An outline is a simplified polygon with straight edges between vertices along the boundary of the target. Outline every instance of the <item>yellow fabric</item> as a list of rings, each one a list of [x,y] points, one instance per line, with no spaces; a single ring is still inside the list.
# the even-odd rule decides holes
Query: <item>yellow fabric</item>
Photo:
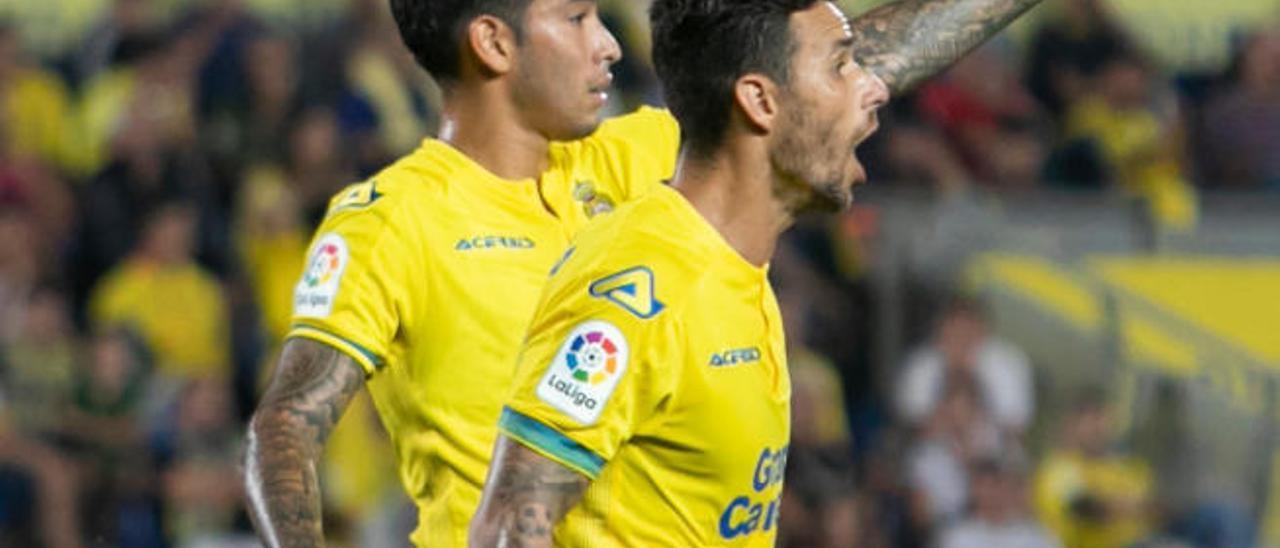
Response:
[[[103,74],[92,81],[83,93],[78,124],[83,136],[81,146],[76,155],[75,163],[85,173],[92,173],[101,168],[108,158],[109,142],[122,124],[138,83],[136,72],[130,69],[118,69]]]
[[[324,470],[325,501],[333,502],[339,511],[357,521],[381,509],[389,489],[396,489],[395,455],[388,439],[377,422],[376,411],[367,393],[361,390],[335,427],[325,447]]]
[[[557,546],[772,546],[776,539],[778,506],[789,438],[790,385],[780,313],[764,269],[750,265],[675,191],[665,187],[584,231],[560,270],[552,276],[534,317],[516,372],[516,383],[500,428],[504,433],[544,455],[595,479],[580,504],[572,509],[555,531]],[[608,352],[611,340],[621,363],[610,375],[606,365],[592,365],[592,342]],[[570,403],[544,390],[587,395]],[[578,414],[595,409],[599,416],[585,421]]]
[[[273,341],[283,340],[289,331],[292,307],[291,290],[302,270],[307,243],[304,234],[289,232],[265,238],[254,239],[246,243],[246,254],[249,271],[254,281],[253,285],[267,330]]]
[[[971,266],[971,276],[975,283],[985,286],[998,286],[1030,299],[1041,308],[1057,315],[1077,328],[1093,331],[1103,327],[1104,313],[1100,302],[1086,283],[1061,266],[1033,256],[994,253],[982,256]],[[1169,331],[1153,318],[1149,311],[1133,308],[1121,303],[1120,327],[1126,360],[1141,366],[1152,366],[1163,372],[1182,377],[1194,375],[1202,371],[1195,345]]]
[[[245,183],[244,198],[237,216],[237,224],[243,231],[238,237],[239,249],[248,271],[265,326],[273,344],[282,341],[290,330],[292,315],[292,289],[303,269],[308,242],[296,212],[296,205],[283,174],[277,169],[260,167],[252,170]]]
[[[368,181],[337,194],[313,242],[302,280],[296,285],[293,336],[319,340],[349,354],[369,372],[368,388],[398,454],[401,484],[420,507],[419,526],[412,539],[419,546],[465,546],[466,527],[476,507],[496,433],[496,424],[517,352],[549,270],[566,249],[569,240],[594,214],[647,193],[673,172],[679,131],[673,119],[664,111],[647,109],[605,123],[596,134],[582,141],[553,145],[550,169],[537,180],[502,181],[445,143],[432,140]]]
[[[20,71],[0,95],[4,100],[5,133],[9,143],[18,154],[32,156],[54,165],[67,168],[76,150],[71,140],[77,132],[71,131],[71,106],[67,89],[57,77],[43,71],[29,69]]]
[[[1133,513],[1105,524],[1090,523],[1070,514],[1070,502],[1082,493],[1091,493],[1097,499],[1140,507],[1151,499],[1153,480],[1151,470],[1139,460],[1121,457],[1090,459],[1077,454],[1061,452],[1048,456],[1036,477],[1034,489],[1035,502],[1041,521],[1061,539],[1065,548],[1111,548],[1128,545],[1144,538],[1151,532],[1151,525],[1143,513]]]
[[[1230,64],[1240,37],[1267,25],[1280,10],[1280,0],[1232,0],[1227,2],[1175,1],[1161,0],[1113,0],[1108,3],[1114,20],[1125,27],[1143,53],[1148,53],[1170,74],[1180,74],[1221,71]]]
[[[164,267],[132,258],[107,275],[94,291],[90,304],[91,317],[98,328],[123,323],[137,330],[154,354],[158,370],[167,375],[184,378],[226,374],[229,366],[229,327],[222,289],[217,280],[193,263]]]
[[[1261,363],[1280,364],[1280,337],[1276,336],[1274,327],[1280,318],[1280,260],[1265,258],[1239,258],[1200,256],[1169,256],[1151,257],[1099,257],[1089,262],[1090,269],[1107,283],[1157,305],[1161,310],[1176,316],[1178,320],[1204,330],[1221,340],[1233,344]]]
[[[1177,230],[1188,230],[1194,227],[1198,219],[1198,207],[1194,190],[1184,177],[1175,152],[1165,143],[1164,128],[1154,114],[1144,109],[1121,111],[1112,108],[1099,98],[1091,97],[1081,101],[1071,109],[1067,122],[1067,134],[1072,137],[1087,138],[1098,143],[1108,163],[1116,169],[1122,184],[1129,192],[1148,198],[1153,217],[1165,227]]]

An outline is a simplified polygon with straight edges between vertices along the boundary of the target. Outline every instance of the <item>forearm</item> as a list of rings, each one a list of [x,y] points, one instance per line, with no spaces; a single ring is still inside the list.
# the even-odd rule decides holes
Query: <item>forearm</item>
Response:
[[[322,508],[317,471],[317,461],[322,445],[308,438],[305,428],[295,422],[289,410],[281,408],[265,409],[258,409],[250,428],[245,463],[245,484],[250,513],[262,540],[268,547],[323,546]]]
[[[864,68],[880,77],[895,96],[911,89],[924,80],[938,74],[1007,26],[1042,0],[898,0],[867,12],[852,21],[855,38],[855,56]]]
[[[539,548],[552,546],[554,527],[581,497],[588,484],[588,479],[569,469],[540,455],[501,435],[497,444],[480,506],[471,522],[469,545],[473,548]]]
[[[326,438],[363,382],[363,371],[349,358],[332,348],[315,342],[294,340],[287,345],[278,370],[250,424],[245,462],[245,487],[251,516],[264,543],[269,547],[323,546],[322,513],[318,474],[318,463]]]

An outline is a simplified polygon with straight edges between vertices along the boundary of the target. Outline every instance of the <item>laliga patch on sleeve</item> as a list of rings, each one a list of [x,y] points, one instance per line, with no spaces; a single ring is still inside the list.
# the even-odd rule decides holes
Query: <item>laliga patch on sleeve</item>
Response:
[[[608,322],[594,320],[583,323],[574,328],[566,338],[536,390],[537,397],[583,425],[593,425],[598,419],[603,409],[626,370],[629,358],[629,349],[626,340],[618,328]]]
[[[314,246],[301,279],[295,289],[294,315],[300,317],[324,318],[331,314],[334,302],[340,287],[341,278],[350,259],[348,247],[344,239],[339,234],[329,233],[321,237]]]

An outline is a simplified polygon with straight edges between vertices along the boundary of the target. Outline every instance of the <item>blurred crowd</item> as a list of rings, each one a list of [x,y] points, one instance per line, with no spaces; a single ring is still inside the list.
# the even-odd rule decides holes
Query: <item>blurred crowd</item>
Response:
[[[0,546],[254,546],[237,471],[244,427],[288,327],[293,294],[310,235],[334,192],[369,175],[431,134],[437,123],[438,93],[404,48],[383,0],[317,0],[313,17],[289,17],[235,0],[190,1],[107,0],[95,20],[52,48],[25,21],[0,17]],[[1146,541],[1151,545],[1248,546],[1253,529],[1246,514],[1209,502],[1194,508],[1162,508],[1151,468],[1121,445],[1105,389],[1083,390],[1053,424],[1038,419],[1036,370],[1020,349],[993,336],[984,304],[958,293],[931,300],[918,347],[903,364],[874,362],[876,303],[867,281],[878,229],[874,211],[858,209],[836,220],[805,222],[788,236],[772,271],[788,323],[795,413],[781,541],[784,546],[1111,547]],[[1280,20],[1236,39],[1231,64],[1212,74],[1170,74],[1148,57],[1100,1],[1059,1],[1024,42],[1002,37],[890,108],[882,131],[861,153],[876,185],[916,187],[941,195],[976,190],[1015,193],[1056,185],[1132,196],[1159,226],[1175,232],[1195,229],[1198,193],[1208,189],[1277,191],[1280,182]],[[389,448],[369,402],[355,403],[329,444],[325,473],[326,525],[337,545],[402,546],[415,514],[399,491]],[[624,48],[612,113],[659,101],[659,88],[648,67],[644,2],[617,0],[600,3]]]

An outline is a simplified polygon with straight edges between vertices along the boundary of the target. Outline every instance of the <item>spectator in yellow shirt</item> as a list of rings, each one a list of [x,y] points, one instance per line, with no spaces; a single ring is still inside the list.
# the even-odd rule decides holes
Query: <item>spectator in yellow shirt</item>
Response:
[[[0,112],[0,119],[4,119],[9,145],[18,156],[35,158],[50,166],[66,169],[74,151],[72,139],[77,133],[69,129],[71,104],[66,86],[56,76],[24,61],[17,33],[0,19]]]
[[[135,251],[103,279],[95,289],[90,300],[90,320],[98,328],[122,324],[130,326],[140,334],[155,355],[157,372],[175,378],[226,374],[230,342],[223,291],[217,279],[197,265],[193,258],[195,214],[189,205],[173,203],[159,208],[147,224]]]
[[[1153,217],[1160,226],[1175,230],[1193,229],[1199,216],[1195,192],[1186,177],[1180,161],[1181,133],[1176,102],[1157,100],[1151,72],[1143,60],[1132,53],[1121,52],[1102,63],[1090,81],[1090,90],[1068,110],[1065,126],[1067,139],[1094,143],[1105,166],[1124,190],[1145,200]]]
[[[1128,546],[1149,536],[1152,530],[1153,475],[1147,463],[1131,455],[1112,450],[1114,435],[1109,413],[1100,391],[1080,395],[1065,423],[1061,445],[1048,454],[1037,475],[1034,488],[1036,505],[1041,521],[1055,533],[1067,548],[1110,548]]]

